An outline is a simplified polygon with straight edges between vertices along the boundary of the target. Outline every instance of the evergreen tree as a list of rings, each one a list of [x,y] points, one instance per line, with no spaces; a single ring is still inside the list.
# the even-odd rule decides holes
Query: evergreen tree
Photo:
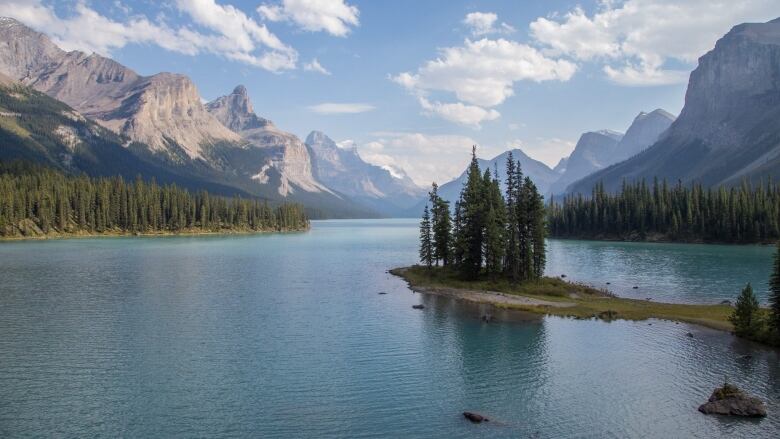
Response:
[[[734,326],[736,335],[748,335],[755,334],[760,327],[760,323],[758,313],[759,305],[750,283],[748,283],[739,296],[737,300],[735,309],[729,319]]]
[[[517,184],[516,173],[519,168],[519,162],[516,166],[513,156],[512,151],[509,151],[506,168],[506,225],[505,230],[506,242],[504,270],[509,277],[511,281],[516,282],[519,280],[519,246],[518,237],[519,227],[517,219]]]
[[[476,145],[472,150],[472,159],[467,172],[467,180],[463,188],[461,209],[462,221],[462,235],[464,250],[462,265],[462,274],[468,279],[476,279],[481,272],[483,260],[482,256],[484,224],[484,216],[483,181],[476,155]]]
[[[433,265],[433,247],[431,229],[431,223],[428,205],[426,204],[420,226],[420,245],[419,254],[420,260],[429,270]]]
[[[770,325],[776,332],[780,333],[780,240],[777,245],[773,263],[773,270],[770,279],[770,293],[769,297],[770,309]]]
[[[437,267],[440,260],[444,266],[448,265],[451,261],[452,257],[452,240],[451,236],[452,230],[452,221],[450,211],[449,202],[442,199],[438,194],[438,186],[433,182],[431,191],[429,194],[431,205],[431,226],[433,233],[433,256]]]
[[[529,208],[530,232],[531,244],[533,255],[533,266],[531,278],[537,279],[542,278],[546,264],[546,245],[545,241],[546,233],[546,216],[544,202],[543,198],[531,180],[527,179],[526,185],[528,186],[530,207]]]
[[[505,248],[504,236],[505,218],[505,208],[499,185],[497,178],[491,178],[490,171],[486,170],[483,177],[484,193],[483,199],[486,207],[484,217],[484,247],[485,267],[486,271],[491,278],[496,278],[503,270],[503,260]]]

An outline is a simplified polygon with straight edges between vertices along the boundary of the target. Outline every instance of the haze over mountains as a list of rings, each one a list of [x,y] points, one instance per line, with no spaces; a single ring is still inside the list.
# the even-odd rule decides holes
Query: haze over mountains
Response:
[[[196,189],[204,188],[225,195],[259,196],[274,201],[289,200],[304,203],[316,217],[416,216],[424,205],[428,188],[420,188],[402,171],[390,170],[365,162],[355,149],[340,147],[323,132],[312,131],[304,142],[255,112],[246,88],[239,85],[230,93],[203,105],[197,88],[187,76],[167,72],[145,77],[107,57],[60,50],[48,37],[9,17],[0,19],[0,159],[27,158],[66,170],[99,175],[142,175]],[[717,43],[714,49],[700,58],[698,68],[691,74],[684,108],[678,119],[662,109],[638,114],[624,134],[604,129],[582,134],[573,152],[552,169],[515,148],[512,153],[545,196],[576,192],[588,194],[599,181],[612,192],[625,180],[662,178],[714,185],[735,185],[745,178],[753,180],[780,176],[780,24],[780,19],[766,23],[737,25]],[[451,201],[457,200],[466,173],[440,186],[440,195]],[[483,169],[498,167],[499,176],[503,176],[508,151],[488,160],[479,160]]]
[[[313,154],[315,177],[331,188],[387,216],[401,216],[422,197],[426,195],[426,190],[416,185],[408,175],[398,170],[391,172],[385,168],[367,163],[360,156],[356,148],[341,148],[325,134],[319,131],[313,131],[306,137],[306,142]]]

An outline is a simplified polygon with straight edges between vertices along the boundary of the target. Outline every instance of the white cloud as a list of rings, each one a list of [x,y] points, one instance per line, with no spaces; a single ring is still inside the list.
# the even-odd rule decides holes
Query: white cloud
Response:
[[[445,48],[440,51],[440,57],[425,63],[413,73],[404,72],[390,78],[395,82],[401,85],[417,96],[424,111],[443,116],[452,121],[466,120],[466,124],[473,125],[478,124],[482,120],[490,120],[499,117],[498,111],[487,109],[500,104],[514,94],[513,86],[515,82],[526,80],[538,82],[552,80],[566,81],[575,73],[576,67],[572,62],[548,58],[536,49],[527,45],[504,39],[495,40],[484,38],[476,41],[466,40],[463,46]],[[452,92],[460,102],[453,104],[430,103],[426,95],[433,91]]]
[[[669,61],[693,65],[698,57],[714,47],[715,42],[733,26],[743,22],[762,22],[777,17],[777,0],[744,0],[737,2],[730,0],[628,0],[619,3],[604,1],[598,11],[589,16],[580,8],[576,8],[560,17],[540,18],[530,24],[531,36],[539,43],[548,47],[547,53],[553,55],[565,54],[578,60],[603,62],[606,76],[621,85],[658,85],[685,82],[689,71],[665,68]]]
[[[283,43],[261,23],[255,21],[233,6],[216,4],[214,0],[178,0],[176,6],[191,18],[193,23],[211,32],[205,33],[195,30],[191,26],[172,27],[160,19],[153,21],[142,15],[130,15],[120,22],[102,15],[80,0],[75,3],[72,15],[65,17],[58,16],[53,7],[46,5],[39,0],[0,0],[0,15],[13,17],[30,26],[46,33],[59,45],[67,50],[79,50],[106,55],[129,44],[141,44],[156,45],[167,50],[188,55],[210,53],[275,72],[296,67],[297,51]]]
[[[266,19],[273,22],[290,21],[296,24],[304,30],[314,32],[323,31],[335,36],[346,36],[350,31],[352,26],[359,26],[359,11],[357,7],[348,4],[343,0],[282,0],[281,4],[262,4],[257,9],[258,13]]]
[[[320,73],[326,75],[331,75],[331,72],[324,68],[315,57],[312,61],[303,65],[303,69],[306,71],[315,72]]]
[[[423,97],[419,97],[419,103],[426,114],[438,116],[445,120],[474,127],[478,129],[483,121],[488,121],[497,119],[501,115],[498,111],[491,109],[486,109],[479,106],[467,105],[460,102],[454,103],[449,103],[431,102]]]
[[[470,158],[471,146],[479,143],[469,136],[451,135],[431,135],[419,133],[391,132],[379,132],[374,134],[374,140],[358,146],[360,156],[368,162],[381,166],[404,170],[417,184],[427,188],[434,180],[441,184],[449,181],[460,175],[467,165]],[[502,152],[502,148],[483,147],[478,145],[478,155],[482,157],[492,157]]]
[[[316,113],[328,115],[333,114],[351,114],[367,112],[376,109],[373,105],[361,103],[320,103],[322,104],[313,105],[306,108]]]
[[[498,19],[497,15],[494,13],[474,12],[466,15],[462,23],[469,28],[472,35],[477,36],[481,36],[496,33],[511,33],[515,31],[513,27],[506,23],[500,23],[496,28],[496,23]]]

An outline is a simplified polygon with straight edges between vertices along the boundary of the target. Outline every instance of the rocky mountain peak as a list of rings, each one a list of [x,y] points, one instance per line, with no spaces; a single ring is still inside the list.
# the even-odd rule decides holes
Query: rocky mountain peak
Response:
[[[220,97],[206,104],[207,110],[225,126],[234,132],[238,133],[248,130],[265,128],[272,125],[272,121],[257,116],[255,112],[247,91],[246,87],[238,84],[230,95]]]
[[[311,131],[304,142],[317,152],[323,154],[327,152],[332,154],[338,151],[339,148],[335,141],[321,131]]]

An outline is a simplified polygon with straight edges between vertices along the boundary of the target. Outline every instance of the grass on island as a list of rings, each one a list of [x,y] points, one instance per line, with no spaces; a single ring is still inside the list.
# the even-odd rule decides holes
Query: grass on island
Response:
[[[429,270],[421,266],[392,269],[391,273],[405,279],[413,287],[445,288],[497,292],[545,300],[570,303],[574,306],[558,307],[539,305],[496,305],[503,307],[545,314],[577,318],[590,318],[638,320],[653,318],[693,323],[720,330],[729,331],[734,329],[728,318],[733,311],[733,307],[726,305],[708,305],[674,304],[635,299],[619,298],[604,290],[599,290],[583,284],[569,282],[559,278],[546,277],[534,282],[514,284],[506,280],[493,281],[486,278],[473,281],[464,281],[454,272],[444,268],[433,268]]]

